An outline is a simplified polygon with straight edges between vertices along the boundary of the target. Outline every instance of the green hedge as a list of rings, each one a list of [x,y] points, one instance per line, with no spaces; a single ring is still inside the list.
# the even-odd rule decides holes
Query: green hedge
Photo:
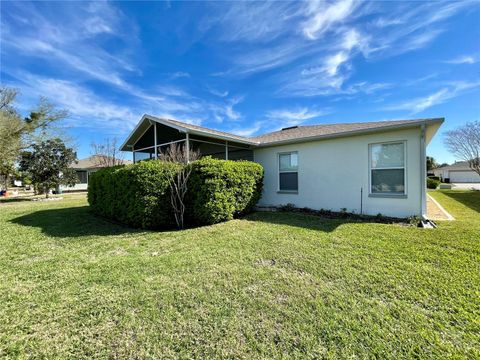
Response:
[[[427,188],[430,189],[435,189],[439,186],[440,182],[440,181],[434,179],[428,178],[427,179]]]
[[[178,165],[171,163],[156,161],[148,161],[122,167],[107,168],[97,171],[89,177],[88,200],[94,212],[101,215],[135,227],[148,228],[170,228],[175,223],[171,207],[170,198],[169,178],[177,171]]]
[[[245,214],[251,211],[260,198],[263,184],[263,167],[257,163],[246,161],[232,161],[218,160],[206,157],[191,164],[192,170],[188,185],[189,189],[187,201],[188,221],[195,224],[212,224],[233,219],[234,217]]]
[[[120,167],[101,169],[89,177],[88,199],[92,209],[95,213],[131,226],[145,228],[172,228],[176,226],[171,206],[170,197],[169,179],[180,169],[180,165],[159,161],[145,161],[136,164]],[[192,167],[192,171],[189,181],[186,199],[187,207],[185,217],[188,225],[196,225],[211,224],[228,220],[251,211],[261,196],[263,176],[263,169],[259,164],[245,161],[228,161],[204,158],[188,165]]]

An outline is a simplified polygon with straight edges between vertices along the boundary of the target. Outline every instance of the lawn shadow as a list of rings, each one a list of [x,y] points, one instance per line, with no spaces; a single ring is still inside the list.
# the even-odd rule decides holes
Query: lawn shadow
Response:
[[[141,230],[135,229],[115,223],[94,215],[88,206],[82,206],[80,207],[60,208],[36,211],[10,220],[12,223],[24,226],[39,228],[46,234],[53,237],[75,237],[90,236],[94,235],[99,236],[118,235],[120,234],[141,232]]]
[[[375,223],[375,221],[362,220],[345,218],[346,219],[333,219],[315,215],[292,212],[256,212],[247,216],[246,219],[251,221],[255,221],[281,225],[285,225],[325,232],[333,232],[341,225],[349,223]]]
[[[32,201],[32,198],[30,197],[3,197],[1,198],[0,199],[0,206],[1,204],[16,203],[21,202]]]
[[[441,191],[442,193],[456,201],[457,201],[475,211],[480,213],[480,191],[469,191],[453,190],[448,191]]]

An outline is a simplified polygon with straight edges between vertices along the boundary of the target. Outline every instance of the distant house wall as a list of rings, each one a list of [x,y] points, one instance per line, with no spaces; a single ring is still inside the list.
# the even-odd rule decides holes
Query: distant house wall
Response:
[[[276,206],[291,203],[298,207],[306,207],[314,209],[327,209],[337,211],[345,208],[350,212],[360,213],[362,203],[362,210],[364,214],[375,215],[379,213],[389,216],[404,217],[421,214],[422,185],[421,180],[421,151],[420,128],[411,129],[309,142],[255,149],[254,154],[255,161],[261,164],[265,168],[264,191],[259,206]],[[405,141],[406,147],[406,196],[390,197],[377,197],[369,196],[369,143]],[[279,193],[279,154],[292,151],[298,152],[298,193]],[[362,187],[364,196],[360,196]]]
[[[88,187],[88,179],[91,173],[95,172],[97,170],[83,169],[75,169],[78,179],[79,182],[73,186],[69,186],[61,185],[60,188],[63,192],[76,191],[87,191]]]

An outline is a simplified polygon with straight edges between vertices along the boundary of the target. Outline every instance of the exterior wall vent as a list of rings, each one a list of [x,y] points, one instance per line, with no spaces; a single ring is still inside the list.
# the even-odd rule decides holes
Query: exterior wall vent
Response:
[[[287,130],[298,128],[298,126],[292,126],[290,127],[286,127],[281,129],[282,131]]]

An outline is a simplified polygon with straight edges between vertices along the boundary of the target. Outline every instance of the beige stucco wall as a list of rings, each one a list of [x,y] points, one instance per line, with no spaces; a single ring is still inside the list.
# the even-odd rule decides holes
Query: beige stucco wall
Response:
[[[306,207],[314,209],[326,209],[338,211],[345,207],[348,212],[360,213],[361,189],[363,187],[363,213],[373,215],[380,213],[387,216],[404,217],[414,215],[421,215],[421,173],[420,128],[389,132],[286,145],[255,149],[254,154],[255,161],[261,164],[265,170],[264,188],[262,197],[259,206],[276,206],[291,203],[298,207]],[[406,141],[406,148],[407,196],[402,198],[382,198],[369,196],[369,144],[390,141]],[[298,194],[278,193],[278,152],[298,151]]]

